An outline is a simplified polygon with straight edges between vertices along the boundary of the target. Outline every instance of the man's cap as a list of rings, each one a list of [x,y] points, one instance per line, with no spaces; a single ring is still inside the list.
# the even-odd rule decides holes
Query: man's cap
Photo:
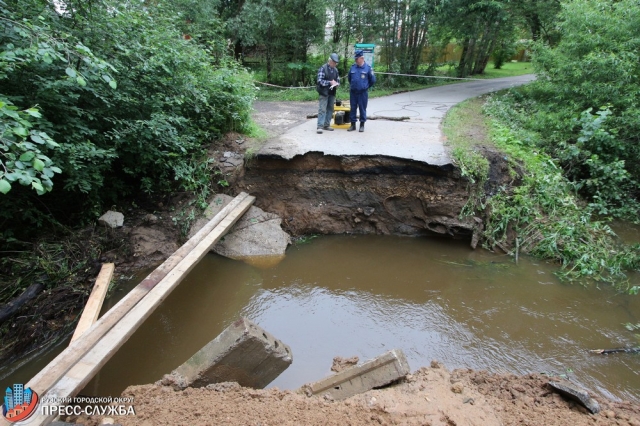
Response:
[[[335,53],[331,53],[329,59],[336,63],[336,64],[339,63],[339,56]]]
[[[363,50],[356,50],[355,53],[354,58],[362,57],[364,54]]]

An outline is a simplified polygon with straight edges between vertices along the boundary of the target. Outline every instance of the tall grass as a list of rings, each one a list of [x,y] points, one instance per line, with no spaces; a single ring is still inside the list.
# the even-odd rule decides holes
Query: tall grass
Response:
[[[605,221],[594,217],[584,201],[577,196],[575,187],[564,175],[553,159],[529,143],[530,135],[521,134],[496,118],[500,109],[508,106],[501,103],[499,96],[492,96],[484,106],[481,98],[466,101],[453,108],[444,120],[443,129],[454,160],[471,184],[470,199],[462,214],[481,214],[485,215],[484,246],[490,249],[499,247],[515,257],[525,253],[557,262],[560,268],[556,274],[563,280],[585,284],[592,282],[610,282],[620,290],[637,293],[640,288],[629,284],[624,271],[640,268],[640,245],[626,245],[621,242]],[[503,153],[508,162],[511,175],[520,177],[518,186],[504,186],[494,195],[485,194],[483,187],[488,177],[488,163],[478,150],[479,145],[491,146]],[[485,137],[469,138],[470,128],[482,126],[487,130]]]

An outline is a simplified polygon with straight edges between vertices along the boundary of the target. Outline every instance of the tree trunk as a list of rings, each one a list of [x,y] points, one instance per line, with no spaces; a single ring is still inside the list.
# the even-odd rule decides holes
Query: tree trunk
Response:
[[[477,74],[482,74],[487,66],[489,59],[494,49],[498,31],[497,24],[495,30],[488,26],[486,30],[480,47],[478,48],[472,73],[472,75]]]
[[[272,57],[271,50],[269,46],[267,46],[266,51],[266,58],[267,78],[267,82],[270,83],[272,82]]]
[[[537,13],[533,13],[528,17],[529,19],[530,27],[532,38],[535,42],[536,41],[540,39],[541,31],[541,23],[539,17]]]
[[[459,64],[458,69],[458,77],[465,77],[469,75],[473,64],[473,60],[475,52],[476,40],[475,38],[467,38],[464,43],[463,50]]]
[[[237,40],[235,44],[234,45],[234,56],[235,60],[239,60],[242,59],[244,66],[244,58],[242,54],[242,44],[240,40]]]

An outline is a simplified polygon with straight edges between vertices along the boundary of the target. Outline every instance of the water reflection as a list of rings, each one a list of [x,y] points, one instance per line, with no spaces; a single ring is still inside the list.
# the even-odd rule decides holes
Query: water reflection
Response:
[[[466,242],[373,236],[333,236],[314,239],[308,244],[289,248],[286,258],[276,265],[259,267],[209,254],[132,337],[82,393],[87,394],[118,395],[127,385],[154,382],[175,368],[212,339],[239,316],[246,316],[292,347],[294,363],[270,385],[290,390],[328,375],[333,356],[371,358],[396,347],[404,350],[413,371],[437,358],[450,369],[467,367],[497,372],[566,374],[586,387],[610,397],[640,401],[640,356],[629,354],[606,356],[589,354],[588,349],[639,346],[636,336],[622,325],[640,322],[640,298],[616,293],[609,288],[588,288],[560,283],[553,274],[554,266],[522,257],[516,266],[510,258],[479,250],[470,250]]]

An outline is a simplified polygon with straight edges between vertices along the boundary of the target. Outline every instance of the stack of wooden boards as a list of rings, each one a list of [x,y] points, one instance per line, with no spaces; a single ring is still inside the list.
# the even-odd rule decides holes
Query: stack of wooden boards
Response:
[[[99,371],[110,358],[129,338],[181,281],[253,204],[255,197],[242,193],[235,198],[198,232],[88,329],[74,339],[67,348],[25,385],[33,390],[44,400],[58,400],[75,396]],[[44,415],[41,410],[28,420],[30,425],[42,425],[49,424],[54,415]]]

